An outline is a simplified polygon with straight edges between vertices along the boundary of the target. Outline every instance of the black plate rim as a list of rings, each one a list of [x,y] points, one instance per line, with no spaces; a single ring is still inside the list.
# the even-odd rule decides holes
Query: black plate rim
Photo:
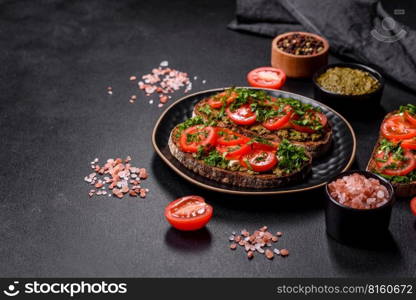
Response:
[[[231,88],[232,87],[226,87],[222,88],[218,88],[200,91],[195,93],[190,94],[180,98],[171,104],[161,115],[156,122],[152,134],[152,144],[154,149],[160,158],[176,173],[186,180],[200,187],[213,191],[230,194],[239,195],[272,195],[296,193],[316,189],[326,185],[327,181],[319,184],[299,189],[272,191],[267,191],[260,189],[257,191],[242,191],[230,190],[209,185],[192,178],[185,174],[180,170],[166,157],[164,155],[157,145],[156,140],[156,136],[161,122],[170,109],[179,103],[200,94],[218,92]],[[322,106],[336,114],[347,126],[352,136],[353,142],[353,147],[350,158],[344,169],[339,172],[341,173],[350,169],[355,158],[357,142],[355,133],[350,123],[339,113],[333,109],[322,103],[309,97],[281,90],[283,92],[292,95],[310,99],[319,106]],[[275,92],[280,90],[264,88],[246,87],[234,87],[235,88],[245,88]]]

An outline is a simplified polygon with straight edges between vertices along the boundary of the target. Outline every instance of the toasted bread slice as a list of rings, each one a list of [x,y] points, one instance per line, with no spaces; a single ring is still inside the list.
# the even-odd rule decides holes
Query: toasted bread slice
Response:
[[[405,183],[397,183],[391,182],[394,188],[396,196],[399,197],[410,197],[416,195],[416,181],[411,181],[413,182]],[[373,150],[369,161],[367,165],[366,170],[372,172],[376,170],[375,161],[374,162],[373,158],[375,155],[378,148],[379,148],[382,137],[381,132]],[[397,113],[397,110],[386,115],[385,119],[391,116],[396,113]]]
[[[251,174],[247,172],[237,171],[233,171],[207,165],[203,160],[199,160],[190,153],[182,152],[178,146],[178,141],[175,128],[171,133],[168,144],[170,151],[175,158],[187,168],[202,176],[222,183],[241,187],[254,188],[266,188],[279,187],[303,180],[308,175],[311,170],[312,158],[307,152],[310,161],[305,161],[304,165],[298,170],[290,174],[279,176],[272,173],[255,174]]]
[[[300,141],[292,140],[288,137],[287,139],[294,144],[302,146],[306,148],[313,158],[324,156],[330,148],[332,143],[332,139],[333,133],[332,128],[329,122],[324,130],[321,137],[317,140],[312,140]],[[277,142],[281,141],[282,139],[276,131],[270,131],[260,125],[256,126],[261,126],[263,132],[259,133],[253,130],[253,126],[247,126],[237,125],[231,122],[219,122],[216,126],[228,128],[232,130],[240,133],[250,137],[260,136],[267,139]],[[206,119],[208,118],[206,114],[200,109],[208,104],[208,99],[203,99],[195,105],[193,113],[194,116],[200,116]],[[286,128],[281,130],[287,130]]]

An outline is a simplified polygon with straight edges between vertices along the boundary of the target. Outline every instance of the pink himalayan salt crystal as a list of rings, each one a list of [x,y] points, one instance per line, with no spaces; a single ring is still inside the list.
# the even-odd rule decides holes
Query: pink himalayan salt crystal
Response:
[[[340,203],[347,206],[358,209],[370,209],[380,207],[389,201],[389,193],[386,187],[380,183],[380,181],[374,178],[368,178],[359,174],[355,173],[348,176],[345,176],[330,183],[328,186],[331,197]]]

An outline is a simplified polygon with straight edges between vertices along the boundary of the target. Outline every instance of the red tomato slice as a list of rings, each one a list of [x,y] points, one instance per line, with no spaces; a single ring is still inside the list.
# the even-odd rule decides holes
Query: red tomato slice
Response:
[[[227,159],[231,160],[235,160],[239,159],[242,155],[246,154],[251,151],[251,147],[250,146],[246,144],[241,144],[243,145],[235,145],[229,146],[223,145],[219,145],[215,148],[222,154],[227,153],[225,157]]]
[[[384,120],[381,126],[381,132],[383,136],[389,139],[399,140],[408,139],[416,136],[416,128],[406,119],[400,115],[394,115]]]
[[[258,150],[253,150],[253,151],[245,155],[240,158],[240,164],[244,167],[252,170],[256,172],[263,172],[267,171],[271,169],[276,165],[278,161],[274,151]]]
[[[236,92],[232,91],[233,92],[225,91],[223,92],[218,94],[212,97],[208,100],[208,104],[214,109],[222,107],[225,102],[227,106],[228,105],[231,104],[237,97],[238,96]]]
[[[251,109],[249,104],[246,104],[241,106],[234,111],[232,112],[228,107],[226,111],[228,116],[235,124],[242,125],[250,125],[256,122],[256,115]]]
[[[199,229],[203,227],[208,223],[212,216],[213,212],[213,208],[205,202],[204,198],[198,196],[192,195],[183,197],[171,202],[165,209],[165,216],[168,221],[174,228],[185,231],[190,231]]]
[[[276,151],[278,147],[278,144],[274,142],[270,141],[269,144],[267,144],[259,142],[253,142],[251,145],[253,150],[259,150],[272,151]]]
[[[389,161],[390,157],[388,154],[386,154],[382,151],[376,153],[374,159],[376,166],[380,169],[382,169],[391,163],[391,161]]]
[[[409,150],[405,150],[404,155],[406,159],[406,161],[401,161],[395,160],[391,154],[389,156],[386,163],[382,163],[383,169],[381,169],[381,173],[392,176],[404,176],[411,172],[415,169],[416,165],[416,160],[414,156]],[[394,169],[387,167],[392,164],[396,165]]]
[[[416,116],[414,115],[413,115],[407,111],[405,111],[404,114],[405,118],[414,126],[416,126]]]
[[[286,80],[286,75],[283,70],[271,67],[262,67],[254,69],[247,74],[247,80],[250,86],[264,88],[278,89],[283,86]]]
[[[410,207],[411,211],[413,214],[414,215],[416,216],[416,197],[415,197],[411,199],[410,203]]]
[[[412,150],[416,150],[416,137],[411,138],[413,139],[407,139],[402,141],[401,146],[406,149]]]
[[[282,115],[274,117],[265,121],[262,125],[266,128],[270,130],[276,130],[281,128],[286,125],[289,121],[293,112],[292,108],[289,105],[284,108],[284,111]]]
[[[227,145],[229,146],[242,144],[246,143],[250,140],[249,138],[225,128],[218,128],[217,130],[218,138],[217,143],[223,145]]]
[[[208,147],[216,145],[217,136],[216,129],[210,126],[206,127],[202,127],[200,124],[195,126],[191,127],[184,130],[180,138],[180,147],[182,151],[187,152],[197,152],[199,146]]]
[[[312,120],[318,120],[322,126],[324,128],[327,124],[327,117],[322,113],[315,111],[311,110],[303,115],[302,118],[308,118]],[[298,114],[293,114],[292,116],[292,120],[290,123],[293,128],[298,131],[303,132],[310,133],[314,133],[316,130],[308,126],[301,125],[294,122],[295,121],[300,120],[302,116],[296,115]]]

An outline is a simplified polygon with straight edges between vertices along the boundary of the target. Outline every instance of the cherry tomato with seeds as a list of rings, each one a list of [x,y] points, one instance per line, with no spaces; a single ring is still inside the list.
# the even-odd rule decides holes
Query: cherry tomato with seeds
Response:
[[[197,152],[199,147],[201,146],[205,148],[216,145],[217,137],[216,129],[210,126],[204,127],[200,125],[196,125],[188,128],[183,131],[180,138],[179,142],[181,150],[185,152]]]
[[[245,155],[240,158],[240,164],[244,167],[250,170],[257,172],[263,172],[271,170],[278,162],[274,151],[258,150],[254,150],[249,153]]]
[[[408,139],[412,138],[416,136],[416,129],[404,116],[400,115],[393,115],[384,120],[381,126],[381,132],[383,136],[390,140],[392,139],[397,140],[401,140]]]
[[[247,74],[247,80],[250,86],[255,87],[263,88],[278,89],[283,86],[286,80],[286,75],[283,70],[277,68],[269,67],[262,67],[254,69]]]
[[[250,106],[249,104],[245,104],[237,108],[233,111],[231,111],[229,107],[228,109],[227,107],[226,112],[228,116],[235,124],[240,125],[250,125],[256,122],[256,116],[255,112],[252,111]]]
[[[186,231],[190,231],[197,230],[205,226],[210,220],[212,216],[213,212],[212,206],[206,203],[204,198],[199,196],[191,195],[189,196],[181,197],[170,203],[165,209],[165,216],[168,222],[175,228],[179,230]]]

